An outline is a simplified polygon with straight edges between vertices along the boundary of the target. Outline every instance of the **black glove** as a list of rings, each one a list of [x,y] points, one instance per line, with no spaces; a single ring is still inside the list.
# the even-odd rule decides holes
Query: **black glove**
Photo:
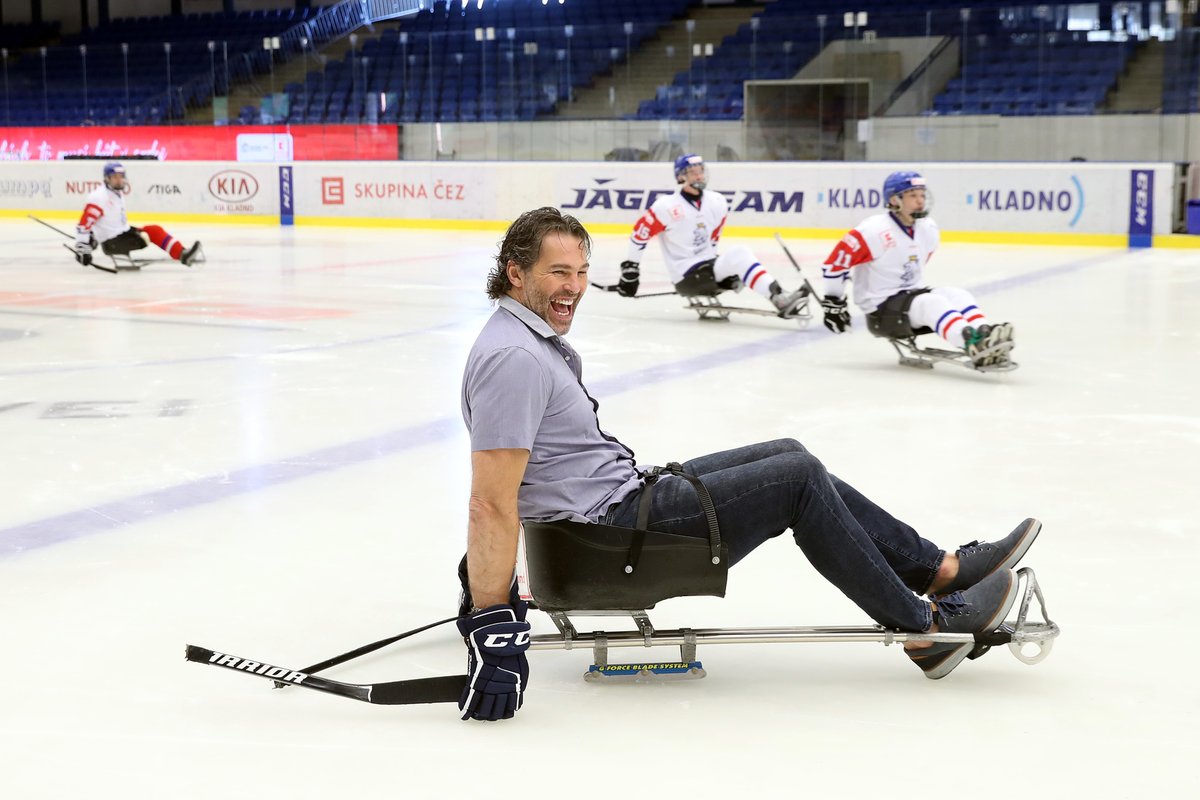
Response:
[[[821,304],[824,311],[824,317],[823,322],[826,328],[835,333],[843,333],[851,327],[851,319],[847,309],[847,303],[845,298],[831,296],[827,295],[822,299]]]
[[[91,265],[94,242],[91,232],[79,226],[76,233],[74,249],[76,261],[85,266]]]
[[[625,261],[621,263],[621,276],[617,286],[617,292],[624,297],[631,297],[635,296],[638,290],[640,281],[640,267],[637,262],[629,261]]]
[[[494,605],[457,619],[458,629],[464,637],[468,650],[468,682],[459,701],[459,708],[464,711],[462,719],[495,720],[512,718],[521,706],[529,675],[528,662],[525,654],[530,642],[530,624],[525,621],[528,605],[522,601],[514,605]]]

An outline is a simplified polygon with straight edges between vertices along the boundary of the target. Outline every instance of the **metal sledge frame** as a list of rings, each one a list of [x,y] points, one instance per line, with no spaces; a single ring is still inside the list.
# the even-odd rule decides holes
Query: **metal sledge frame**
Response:
[[[964,351],[933,348],[923,348],[916,342],[918,334],[905,337],[885,337],[898,353],[900,365],[921,369],[932,369],[936,363],[952,364],[983,373],[998,372],[1008,372],[1016,369],[1020,365],[1006,358],[999,362],[980,365]],[[975,358],[1006,354],[1013,348],[1013,342],[1007,341],[978,352]]]
[[[594,662],[584,677],[589,681],[609,681],[623,678],[637,680],[679,678],[700,679],[707,674],[696,657],[699,644],[835,643],[876,642],[887,646],[909,642],[961,643],[974,645],[969,658],[978,658],[995,645],[1006,644],[1017,659],[1029,665],[1040,663],[1049,653],[1060,629],[1048,616],[1044,596],[1033,570],[1027,566],[1017,570],[1023,589],[1015,620],[1006,621],[994,631],[976,634],[964,633],[910,633],[891,630],[880,626],[841,626],[750,628],[711,628],[656,630],[651,623],[646,610],[591,610],[547,612],[558,629],[558,634],[541,634],[531,637],[530,650],[571,650],[591,647]],[[608,657],[610,648],[676,646],[680,648],[680,662],[611,664]],[[628,616],[634,620],[638,630],[578,632],[570,617]],[[1036,599],[1041,622],[1030,618],[1030,610]],[[1031,655],[1025,652],[1031,645],[1037,648]]]
[[[794,314],[785,318],[780,317],[777,312],[766,309],[749,308],[737,306],[727,306],[720,301],[718,294],[700,294],[698,295],[679,295],[689,302],[685,308],[697,312],[699,320],[728,321],[732,314],[736,313],[779,318],[797,322],[800,326],[805,327],[812,321],[813,317],[811,309],[807,301],[811,294],[806,297],[804,303],[796,309]]]
[[[690,596],[725,596],[729,560],[726,545],[710,531],[709,540],[656,531],[562,521],[524,523],[518,551],[517,579],[520,595],[553,620],[558,633],[532,635],[530,650],[591,648],[594,660],[584,679],[700,678],[706,674],[695,653],[700,644],[731,644],[816,642],[880,642],[886,645],[909,642],[971,643],[973,659],[997,644],[1008,644],[1019,659],[1032,665],[1046,657],[1060,628],[1048,618],[1045,600],[1033,570],[1025,566],[1017,571],[1021,594],[1016,618],[984,633],[921,633],[890,630],[878,625],[818,627],[655,629],[647,611],[666,598]],[[609,659],[610,648],[679,646],[681,658],[676,662],[614,664]],[[636,630],[582,632],[572,619],[580,617],[629,617]],[[1029,617],[1033,600],[1037,601],[1041,622]],[[1037,653],[1025,657],[1021,648],[1036,644]]]
[[[136,271],[147,265],[160,262],[173,261],[173,259],[167,258],[136,257],[132,255],[133,251],[126,253],[107,253],[101,245],[101,250],[113,263],[114,268],[118,271]],[[186,267],[191,267],[206,262],[206,256],[201,245]]]

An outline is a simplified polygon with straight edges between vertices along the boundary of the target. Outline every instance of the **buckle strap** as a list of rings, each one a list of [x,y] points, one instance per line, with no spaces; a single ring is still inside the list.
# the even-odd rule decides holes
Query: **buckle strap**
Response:
[[[698,477],[684,472],[682,465],[677,462],[670,462],[666,466],[653,468],[644,474],[645,486],[639,505],[634,536],[627,559],[625,570],[626,574],[630,574],[636,569],[644,543],[654,488],[659,478],[666,474],[678,476],[691,483],[696,492],[702,509],[705,515],[709,531],[709,544],[712,563],[717,566],[721,561],[721,537],[715,507],[709,492]]]

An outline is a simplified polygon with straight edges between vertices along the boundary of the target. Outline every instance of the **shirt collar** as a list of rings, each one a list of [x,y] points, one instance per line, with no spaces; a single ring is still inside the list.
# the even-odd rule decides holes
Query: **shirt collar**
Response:
[[[551,339],[559,337],[544,319],[540,317],[527,307],[509,295],[502,295],[497,302],[499,306],[515,316],[535,333],[545,338]]]

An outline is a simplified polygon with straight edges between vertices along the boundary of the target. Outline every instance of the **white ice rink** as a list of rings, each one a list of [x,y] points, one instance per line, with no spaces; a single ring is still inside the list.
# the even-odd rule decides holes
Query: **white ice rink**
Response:
[[[1017,372],[987,376],[943,365],[929,372],[906,369],[861,323],[846,337],[763,317],[702,324],[674,298],[636,300],[590,291],[571,333],[604,425],[652,465],[784,435],[800,439],[838,474],[945,547],[1004,535],[1026,515],[1046,525],[1025,563],[1036,568],[1061,637],[1045,662],[1027,667],[1001,648],[933,683],[893,645],[825,644],[700,647],[708,678],[665,685],[594,686],[581,680],[590,652],[531,652],[531,691],[517,720],[499,724],[461,723],[453,706],[380,707],[300,689],[273,691],[266,681],[184,662],[187,642],[295,668],[453,613],[465,527],[469,456],[458,405],[464,355],[491,309],[482,288],[499,233],[165,226],[182,240],[203,239],[209,263],[193,271],[165,261],[116,277],[76,266],[51,233],[26,220],[0,221],[0,486],[0,798],[888,797],[1200,798],[1199,646],[1192,618],[1200,599],[1200,532],[1196,514],[1200,436],[1200,252],[945,245],[929,267],[930,283],[971,288],[992,317],[1015,323]],[[651,617],[661,627],[869,624],[866,617],[819,577],[785,535],[732,570],[727,597],[665,601]],[[340,681],[377,682],[461,672],[464,646],[446,626],[329,672]],[[797,277],[772,239],[729,239],[750,245],[786,287]],[[625,237],[597,237],[594,277],[613,280]],[[791,241],[810,279],[833,242]],[[667,288],[657,255],[646,260],[645,290]],[[622,650],[618,660],[674,657],[678,652]],[[554,630],[547,617],[534,613],[536,633]]]

